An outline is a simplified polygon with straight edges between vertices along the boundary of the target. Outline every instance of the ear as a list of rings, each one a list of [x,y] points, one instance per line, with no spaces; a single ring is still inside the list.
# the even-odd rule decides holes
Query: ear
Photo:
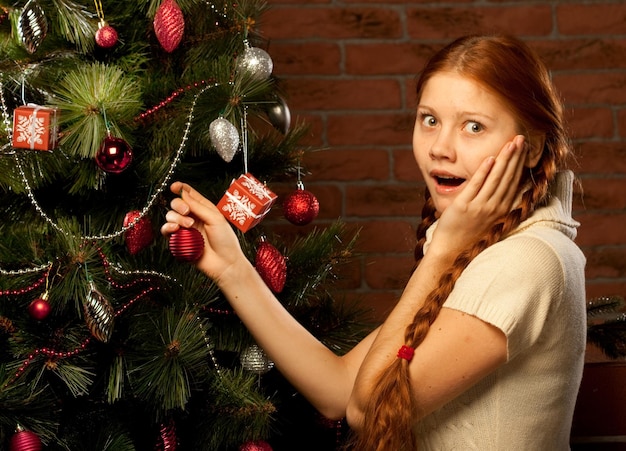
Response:
[[[527,138],[527,141],[523,144],[530,147],[526,156],[525,162],[525,166],[529,168],[534,168],[538,163],[543,153],[545,142],[545,135],[535,135]]]

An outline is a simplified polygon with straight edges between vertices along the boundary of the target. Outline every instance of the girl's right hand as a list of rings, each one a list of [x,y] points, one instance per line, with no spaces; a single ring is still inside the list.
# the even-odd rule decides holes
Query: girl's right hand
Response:
[[[197,268],[218,283],[224,277],[228,270],[240,262],[248,261],[241,249],[239,241],[228,222],[215,205],[203,196],[189,185],[181,182],[174,182],[170,188],[173,193],[181,195],[171,201],[171,209],[166,215],[166,221],[161,228],[162,235],[168,236],[180,229],[193,227],[199,230],[203,236],[205,248],[203,253],[199,260],[195,263]]]

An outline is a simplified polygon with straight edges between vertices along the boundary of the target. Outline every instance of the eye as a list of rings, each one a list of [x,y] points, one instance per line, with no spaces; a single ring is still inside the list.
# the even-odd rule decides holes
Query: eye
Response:
[[[469,121],[465,124],[464,129],[469,132],[475,134],[479,133],[484,130],[484,126],[480,123],[475,121]]]
[[[434,116],[430,114],[423,113],[420,115],[421,119],[421,124],[424,126],[429,127],[433,127],[437,125],[437,121],[435,117]]]

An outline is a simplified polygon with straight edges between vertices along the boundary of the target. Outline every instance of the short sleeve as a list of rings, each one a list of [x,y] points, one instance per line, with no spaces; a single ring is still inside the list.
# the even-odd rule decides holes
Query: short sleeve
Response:
[[[506,335],[508,360],[512,359],[521,352],[533,345],[539,337],[554,306],[559,300],[563,292],[564,274],[560,259],[555,251],[547,242],[532,235],[520,234],[508,238],[487,248],[472,261],[458,279],[452,292],[444,304],[445,307],[461,311],[474,316],[500,329]]]

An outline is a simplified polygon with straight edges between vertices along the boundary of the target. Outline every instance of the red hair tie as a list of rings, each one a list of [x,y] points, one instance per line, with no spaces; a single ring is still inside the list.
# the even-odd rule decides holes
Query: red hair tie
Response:
[[[412,360],[414,353],[414,348],[404,345],[403,344],[398,351],[397,356],[399,358],[404,359],[410,362]]]

